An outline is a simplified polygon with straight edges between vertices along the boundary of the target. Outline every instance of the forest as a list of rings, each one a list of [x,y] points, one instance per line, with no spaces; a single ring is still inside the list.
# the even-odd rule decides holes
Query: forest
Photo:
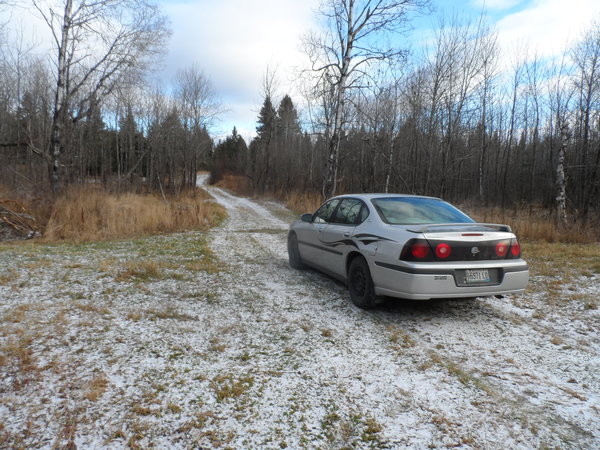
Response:
[[[29,0],[29,7],[44,20],[54,37],[52,58],[42,57],[5,28],[0,28],[0,178],[4,191],[52,202],[69,186],[96,184],[114,192],[157,192],[164,198],[195,187],[199,170],[211,170],[214,182],[228,173],[243,178],[252,194],[282,197],[295,193],[324,197],[347,192],[395,192],[439,196],[449,201],[491,207],[547,211],[560,226],[575,223],[597,224],[600,207],[600,21],[596,20],[566,48],[560,59],[542,58],[526,46],[512,55],[501,54],[497,31],[484,19],[443,18],[424,49],[410,51],[386,43],[383,37],[403,34],[415,12],[426,14],[431,4],[422,0],[384,1],[326,0],[319,11],[322,29],[301,39],[307,65],[299,70],[297,98],[276,91],[276,73],[267,66],[261,90],[263,99],[257,119],[256,136],[248,143],[233,129],[231,135],[217,142],[211,135],[211,124],[224,108],[200,62],[178,72],[175,79],[159,84],[148,76],[162,56],[171,31],[157,4],[145,1]],[[8,2],[0,2],[0,8],[15,8]]]

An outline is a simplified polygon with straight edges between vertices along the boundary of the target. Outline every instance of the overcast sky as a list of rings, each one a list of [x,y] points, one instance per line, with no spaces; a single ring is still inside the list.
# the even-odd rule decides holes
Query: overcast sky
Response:
[[[201,68],[212,83],[226,110],[212,132],[219,137],[228,134],[234,125],[246,139],[255,134],[256,117],[262,103],[261,80],[267,66],[277,69],[280,95],[289,93],[297,104],[301,101],[293,86],[294,74],[305,62],[300,46],[300,37],[315,26],[315,11],[320,0],[157,0],[162,4],[164,12],[168,17],[173,31],[163,68],[156,74],[165,81],[172,80],[176,71],[194,64]],[[414,31],[407,39],[413,48],[418,48],[420,40],[436,25],[440,14],[476,17],[484,10],[490,23],[496,26],[504,57],[522,49],[526,45],[541,56],[561,55],[569,41],[577,39],[594,18],[600,19],[600,0],[432,0],[435,10],[432,15],[413,20]],[[43,23],[23,17],[13,23],[21,22],[24,27],[33,27],[39,38],[44,36]]]

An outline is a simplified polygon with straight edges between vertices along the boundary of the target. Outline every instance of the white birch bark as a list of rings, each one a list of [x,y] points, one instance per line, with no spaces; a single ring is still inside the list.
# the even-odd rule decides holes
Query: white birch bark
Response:
[[[561,141],[561,145],[558,152],[558,158],[556,174],[557,194],[556,200],[557,204],[557,212],[559,224],[563,226],[567,225],[566,191],[566,186],[565,163],[567,147],[569,139],[569,130],[567,122],[563,120],[560,127]]]

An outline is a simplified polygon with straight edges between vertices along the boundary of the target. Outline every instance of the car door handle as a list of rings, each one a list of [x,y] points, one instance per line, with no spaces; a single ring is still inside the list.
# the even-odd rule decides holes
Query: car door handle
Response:
[[[350,237],[350,233],[346,232],[347,233],[343,233],[343,236],[349,238]]]

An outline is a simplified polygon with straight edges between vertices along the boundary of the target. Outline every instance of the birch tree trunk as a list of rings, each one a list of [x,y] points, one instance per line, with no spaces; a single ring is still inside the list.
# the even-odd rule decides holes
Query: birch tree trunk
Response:
[[[66,0],[60,38],[60,42],[57,51],[57,78],[51,132],[49,144],[49,153],[51,156],[51,185],[52,191],[55,195],[61,178],[61,164],[60,160],[63,148],[62,143],[63,120],[66,96],[67,92],[67,52],[66,52],[71,25],[71,20],[73,5],[73,0]]]
[[[138,81],[153,58],[159,54],[169,33],[164,18],[151,0],[30,0],[32,5],[51,31],[56,54],[54,61],[56,81],[54,88],[54,101],[50,134],[43,154],[49,161],[50,182],[53,192],[60,188],[60,184],[65,181],[69,165],[64,163],[69,155],[73,156],[73,149],[67,147],[67,124],[78,122],[89,117],[94,106],[112,93],[117,85],[124,82],[128,76],[135,76]]]
[[[325,135],[329,137],[326,164],[322,187],[325,198],[334,195],[337,187],[340,146],[344,124],[345,106],[349,90],[362,88],[360,81],[365,79],[370,66],[375,61],[388,62],[402,55],[403,52],[380,41],[381,34],[397,31],[401,32],[406,23],[411,12],[415,12],[428,7],[430,0],[324,0],[321,9],[321,17],[327,23],[322,36],[309,35],[304,42],[307,54],[312,64],[311,72],[317,77],[316,85],[325,85],[320,95],[325,96],[333,89],[334,97],[331,128],[325,129]]]
[[[561,143],[558,153],[558,158],[556,174],[557,194],[556,200],[557,204],[557,217],[560,226],[566,226],[567,222],[566,199],[566,185],[565,164],[566,152],[569,139],[569,130],[567,122],[563,120],[560,127]]]

